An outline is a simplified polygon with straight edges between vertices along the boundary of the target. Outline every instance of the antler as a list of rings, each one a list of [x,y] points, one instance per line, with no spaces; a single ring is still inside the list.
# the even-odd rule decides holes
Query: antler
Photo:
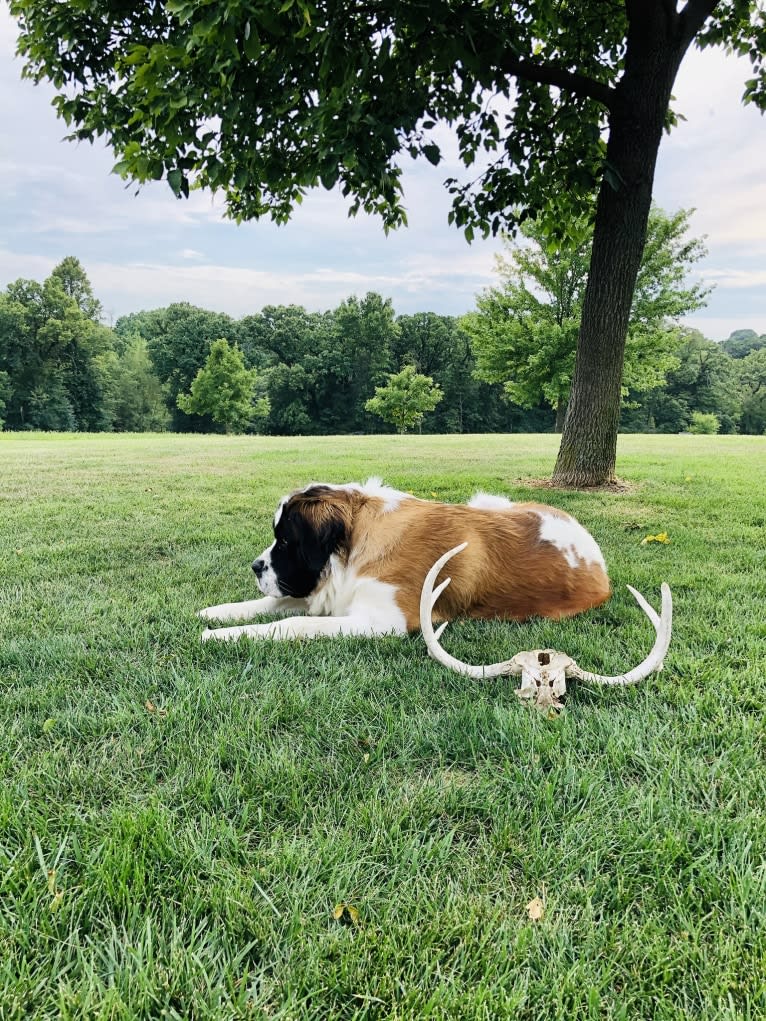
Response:
[[[662,604],[659,616],[641,594],[631,586],[627,586],[655,628],[656,640],[647,658],[632,670],[624,674],[613,676],[599,675],[583,670],[568,657],[553,650],[536,650],[531,653],[519,653],[511,659],[499,663],[476,666],[462,662],[445,651],[438,641],[448,622],[444,622],[434,631],[432,623],[432,611],[436,602],[452,579],[447,577],[434,589],[435,580],[446,563],[466,548],[467,543],[463,543],[450,550],[438,559],[426,575],[421,593],[420,608],[420,625],[430,655],[439,662],[457,672],[480,679],[506,675],[522,675],[522,697],[531,697],[535,687],[537,691],[536,702],[540,705],[560,704],[554,698],[565,691],[564,677],[574,677],[580,680],[605,685],[625,686],[635,684],[653,671],[661,669],[670,643],[672,628],[672,595],[666,582],[661,585]],[[543,688],[556,688],[552,703],[550,691],[543,696]]]
[[[652,623],[656,632],[656,640],[649,654],[644,661],[632,670],[624,674],[612,676],[599,675],[583,670],[574,662],[567,670],[567,675],[585,681],[603,685],[626,686],[637,683],[656,670],[661,670],[669,647],[672,630],[672,596],[669,586],[664,581],[661,585],[661,613],[659,617],[641,594],[631,586],[627,587]]]
[[[442,581],[435,590],[433,586],[438,575],[442,568],[448,561],[466,548],[468,544],[463,542],[446,553],[437,560],[426,575],[421,593],[420,608],[420,626],[430,655],[439,662],[457,672],[476,678],[488,678],[511,674],[516,675],[521,673],[521,668],[513,659],[486,666],[475,666],[462,662],[445,651],[439,643],[439,639],[447,625],[448,621],[443,622],[434,632],[432,621],[432,610],[438,598],[451,581],[449,577]]]

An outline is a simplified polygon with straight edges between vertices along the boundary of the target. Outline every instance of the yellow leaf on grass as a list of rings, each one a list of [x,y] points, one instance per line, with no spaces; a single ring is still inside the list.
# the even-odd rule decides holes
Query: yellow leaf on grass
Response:
[[[536,897],[527,904],[526,908],[528,916],[531,920],[538,921],[542,919],[544,915],[544,908],[543,901],[538,897]]]
[[[50,904],[50,909],[53,913],[58,910],[62,904],[64,895],[63,890],[57,890]]]
[[[358,925],[360,921],[360,917],[358,909],[352,905],[345,902],[340,902],[335,907],[333,911],[333,918],[337,921]]]
[[[56,891],[55,883],[56,883],[56,869],[52,869],[47,871],[47,881],[48,889],[49,893],[53,896]]]
[[[654,542],[665,544],[669,544],[671,541],[667,533],[668,532],[662,532],[655,535],[648,535],[640,541],[642,545],[648,544]]]

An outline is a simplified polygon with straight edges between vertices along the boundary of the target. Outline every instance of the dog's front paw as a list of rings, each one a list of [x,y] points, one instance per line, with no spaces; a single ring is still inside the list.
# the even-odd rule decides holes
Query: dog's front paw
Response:
[[[221,628],[207,628],[202,632],[201,641],[206,642],[213,640],[218,641],[235,641],[244,634],[247,634],[247,629],[240,627],[225,627]]]
[[[230,607],[226,604],[209,607],[197,611],[197,615],[200,619],[208,621],[215,621],[228,619],[230,612]]]

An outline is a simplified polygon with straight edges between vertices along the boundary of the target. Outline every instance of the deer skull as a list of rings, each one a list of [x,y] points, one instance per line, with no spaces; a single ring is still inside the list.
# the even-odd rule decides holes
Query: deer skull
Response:
[[[661,670],[670,642],[672,627],[672,599],[669,587],[665,582],[661,585],[662,608],[659,616],[642,595],[630,586],[628,588],[655,628],[656,638],[654,645],[646,659],[632,670],[622,675],[610,676],[599,675],[583,670],[567,655],[554,650],[536,650],[518,653],[508,661],[482,666],[475,666],[458,660],[443,649],[438,640],[449,622],[442,623],[434,632],[432,621],[432,610],[437,600],[452,579],[447,578],[434,589],[434,584],[439,573],[447,562],[467,547],[466,542],[447,552],[437,560],[426,576],[421,594],[420,609],[420,625],[430,655],[444,665],[462,674],[481,679],[505,675],[521,675],[521,685],[517,692],[519,698],[544,711],[556,710],[562,707],[561,700],[566,692],[566,678],[573,678],[602,685],[623,686],[635,684],[653,672]]]

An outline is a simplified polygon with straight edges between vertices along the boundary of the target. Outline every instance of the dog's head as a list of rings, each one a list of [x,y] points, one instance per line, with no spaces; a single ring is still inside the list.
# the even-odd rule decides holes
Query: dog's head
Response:
[[[315,484],[282,500],[275,515],[274,528],[275,541],[251,564],[260,588],[266,596],[306,598],[315,590],[323,576],[331,557],[335,555],[345,558],[348,550],[355,494],[341,488]]]

